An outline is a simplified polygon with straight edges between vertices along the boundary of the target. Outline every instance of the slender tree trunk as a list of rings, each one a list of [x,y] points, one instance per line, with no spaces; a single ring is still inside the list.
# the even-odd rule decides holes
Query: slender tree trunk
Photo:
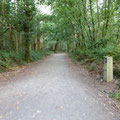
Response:
[[[37,32],[35,35],[34,48],[34,50],[37,50],[38,48],[38,41]]]
[[[120,33],[119,35],[120,31],[120,28],[119,28],[117,33],[117,37],[116,41],[119,41],[120,39]]]
[[[106,20],[105,31],[104,37],[105,35],[106,37],[108,30],[110,19],[110,10],[111,4],[111,0],[109,0],[108,3],[108,7]]]
[[[19,41],[18,43],[19,39],[18,34],[16,30],[16,52],[18,52],[18,47],[19,49],[18,45],[19,47]]]
[[[96,35],[95,30],[95,26],[93,13],[92,4],[92,0],[89,0],[90,4],[90,12],[92,21],[93,33],[93,41],[95,41],[95,33]]]
[[[100,27],[100,16],[99,9],[98,0],[97,0],[96,4],[97,8],[97,17],[98,21],[97,21],[98,23],[97,28],[98,26],[96,33],[96,38],[98,41]]]
[[[44,36],[43,32],[40,38],[40,50],[42,51],[44,47],[43,44]]]
[[[2,5],[2,15],[5,16],[5,0],[3,0]]]
[[[10,27],[9,32],[9,50],[15,51],[15,47],[14,36],[13,38],[14,33],[12,32],[14,32]],[[13,46],[14,46],[14,47],[13,48]]]
[[[29,32],[30,34],[29,29],[30,29],[28,24],[24,25],[24,27],[25,37],[24,35],[25,39],[25,59],[29,64],[30,60],[30,43]]]
[[[25,45],[25,58],[26,62],[28,62],[29,64],[30,60],[30,22],[31,18],[30,20],[31,15],[31,11],[29,11],[28,7],[29,9],[30,5],[29,2],[25,0],[24,1],[24,7],[26,8],[24,8],[26,19],[25,17],[24,26],[24,31]]]
[[[19,47],[21,52],[23,50],[22,43],[22,36],[23,38],[22,33],[20,33],[19,36]]]
[[[105,6],[105,18],[103,20],[104,22],[103,23],[102,34],[102,38],[104,38],[104,33],[105,27],[106,15],[107,2],[107,0],[105,0],[103,6]]]
[[[88,28],[89,34],[90,37],[89,37],[91,41],[93,40],[91,28],[88,22],[87,17],[87,15],[86,4],[86,0],[85,1],[83,0],[82,1],[82,2],[84,13],[84,19],[86,24]]]
[[[54,52],[57,52],[58,45],[59,43],[58,42],[58,38],[57,41],[55,45]]]
[[[68,42],[67,40],[67,52],[71,51],[70,50],[69,40]]]

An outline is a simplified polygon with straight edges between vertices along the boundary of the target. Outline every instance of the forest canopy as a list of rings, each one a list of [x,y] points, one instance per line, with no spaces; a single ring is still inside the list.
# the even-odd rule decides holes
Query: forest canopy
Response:
[[[37,57],[36,53],[41,53],[47,51],[55,51],[53,52],[62,51],[66,51],[71,53],[78,57],[76,59],[86,59],[90,60],[103,59],[107,55],[111,55],[115,59],[119,61],[120,57],[120,49],[119,51],[120,43],[120,0],[47,0],[1,0],[0,3],[0,58],[0,62],[1,66],[5,66],[4,65],[5,60],[9,65],[11,62],[13,57],[16,62],[18,58],[19,59],[24,60],[28,62],[32,61],[35,58],[34,53]],[[41,5],[50,6],[51,10],[51,14],[43,14],[40,10]]]

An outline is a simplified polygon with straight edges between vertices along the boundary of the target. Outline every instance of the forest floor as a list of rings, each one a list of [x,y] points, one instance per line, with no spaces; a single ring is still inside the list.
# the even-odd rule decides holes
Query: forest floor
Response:
[[[3,73],[0,74],[0,120],[120,120],[120,116],[119,103],[115,102],[113,99],[109,98],[108,92],[110,91],[112,83],[109,83],[98,81],[88,72],[81,66],[77,64],[74,64],[72,60],[64,52],[60,54],[54,54],[44,59],[37,62],[32,63],[24,67],[19,68],[15,71],[11,72]]]

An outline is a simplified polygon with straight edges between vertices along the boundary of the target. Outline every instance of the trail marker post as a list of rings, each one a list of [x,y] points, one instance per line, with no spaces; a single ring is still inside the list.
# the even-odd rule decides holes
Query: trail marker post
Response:
[[[103,79],[108,82],[112,81],[113,79],[113,58],[108,56],[106,56],[104,60],[104,72]]]

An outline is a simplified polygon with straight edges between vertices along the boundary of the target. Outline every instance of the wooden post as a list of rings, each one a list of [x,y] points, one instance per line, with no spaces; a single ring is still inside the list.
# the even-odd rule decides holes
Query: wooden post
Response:
[[[111,57],[107,57],[109,56],[105,57],[104,62],[104,77],[103,75],[104,81],[105,79],[108,83],[109,82],[113,80],[113,58]]]

